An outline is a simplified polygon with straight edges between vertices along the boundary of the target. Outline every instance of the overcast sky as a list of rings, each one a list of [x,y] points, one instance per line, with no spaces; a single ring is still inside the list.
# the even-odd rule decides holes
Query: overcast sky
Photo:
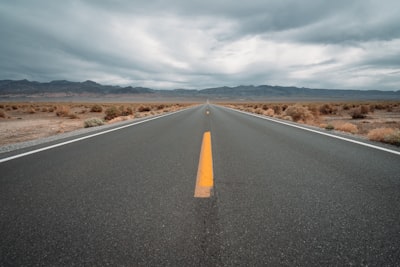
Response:
[[[319,88],[400,90],[400,1],[396,0],[275,0],[230,1],[222,0],[203,0],[199,1],[177,0],[160,1],[104,0],[71,1],[41,0],[2,0],[0,4],[0,79],[25,79],[45,82],[55,80],[85,81],[91,80],[104,84],[141,86],[164,89],[177,88],[203,88],[220,86],[255,85],[262,84]]]

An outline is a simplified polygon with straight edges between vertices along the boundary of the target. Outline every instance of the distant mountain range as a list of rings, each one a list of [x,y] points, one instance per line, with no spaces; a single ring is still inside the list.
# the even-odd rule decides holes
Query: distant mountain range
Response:
[[[251,85],[247,86],[225,87],[210,88],[198,90],[181,89],[169,90],[157,90],[141,87],[122,87],[118,86],[102,85],[92,81],[78,82],[72,82],[64,80],[54,81],[42,83],[33,81],[23,80],[0,80],[0,98],[27,97],[41,96],[46,97],[97,96],[97,97],[113,95],[119,96],[128,95],[132,96],[143,95],[154,97],[178,97],[199,98],[256,100],[270,98],[285,98],[324,99],[328,98],[345,99],[400,99],[400,91],[358,90],[320,89],[315,89],[264,85],[256,86]]]

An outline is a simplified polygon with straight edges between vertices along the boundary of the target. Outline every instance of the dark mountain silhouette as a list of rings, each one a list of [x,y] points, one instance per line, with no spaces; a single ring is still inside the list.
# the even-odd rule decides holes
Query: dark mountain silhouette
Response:
[[[27,95],[51,93],[57,93],[80,94],[84,93],[101,94],[136,94],[153,93],[153,90],[147,88],[137,87],[134,88],[130,86],[126,87],[103,85],[97,83],[92,81],[78,82],[72,82],[64,80],[53,81],[46,83],[41,83],[33,81],[23,80],[14,81],[12,80],[4,80],[0,82],[0,95]]]
[[[223,87],[204,89],[199,92],[202,94],[217,96],[225,96],[227,95],[239,97],[264,97],[303,98],[359,98],[357,97],[364,98],[400,98],[400,91],[359,90],[324,89],[315,89],[292,87],[273,86],[267,85],[254,86],[250,85],[251,86]]]
[[[315,89],[264,85],[256,86],[251,85],[247,86],[243,85],[234,87],[220,87],[197,90],[182,89],[168,90],[157,90],[141,87],[125,87],[106,85],[102,85],[92,81],[78,82],[72,82],[64,80],[54,81],[42,83],[34,81],[22,80],[0,80],[0,97],[26,96],[24,97],[39,95],[50,96],[53,94],[64,94],[70,96],[86,94],[99,96],[106,95],[150,95],[153,97],[187,97],[194,98],[198,97],[207,98],[232,99],[239,99],[254,100],[266,98],[327,98],[350,99],[400,99],[400,91],[358,90],[320,89]]]

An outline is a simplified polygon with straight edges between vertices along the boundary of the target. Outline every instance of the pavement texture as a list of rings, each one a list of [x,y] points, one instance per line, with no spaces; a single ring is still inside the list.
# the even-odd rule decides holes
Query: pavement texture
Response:
[[[0,266],[273,266],[396,266],[400,265],[400,156],[265,120],[217,106],[206,104],[151,121],[5,162],[0,163]],[[193,198],[203,134],[207,131],[211,133],[214,173],[213,195],[209,198]]]

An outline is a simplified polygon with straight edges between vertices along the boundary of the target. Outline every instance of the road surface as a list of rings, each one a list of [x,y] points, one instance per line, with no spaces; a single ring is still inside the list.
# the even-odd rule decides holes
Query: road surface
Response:
[[[0,163],[0,258],[0,266],[293,266],[360,265],[383,266],[400,266],[400,159],[399,155],[265,120],[217,106],[205,104],[161,118]],[[203,137],[205,131],[210,133],[212,146],[213,184],[211,197],[202,198],[194,197]]]

